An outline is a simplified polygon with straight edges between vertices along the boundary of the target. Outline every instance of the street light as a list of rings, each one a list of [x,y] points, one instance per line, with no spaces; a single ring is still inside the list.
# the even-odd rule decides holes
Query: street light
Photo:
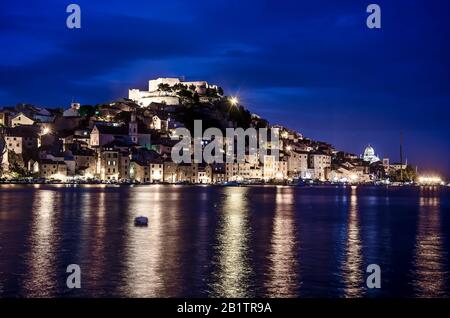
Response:
[[[50,133],[51,131],[49,127],[44,127],[42,131],[42,134],[40,135],[45,135]]]
[[[418,181],[419,184],[426,185],[436,185],[443,184],[441,177],[437,176],[419,176]]]
[[[230,99],[230,103],[234,106],[238,105],[239,101],[237,97],[231,97]]]

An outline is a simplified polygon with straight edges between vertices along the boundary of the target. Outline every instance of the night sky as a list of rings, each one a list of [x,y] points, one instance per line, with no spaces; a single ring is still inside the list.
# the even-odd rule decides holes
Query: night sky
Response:
[[[448,143],[450,136],[450,1],[353,1],[349,0],[309,1],[234,1],[166,0],[162,1],[64,0],[45,1],[1,0],[0,5],[0,105],[6,106],[24,102],[50,107],[68,107],[73,96],[82,104],[96,104],[127,96],[127,88],[146,88],[148,79],[173,76],[185,76],[187,80],[205,80],[222,86],[227,94],[238,95],[243,105],[266,118],[273,124],[279,123],[299,131],[307,137],[332,143],[336,148],[360,154],[369,142],[380,157],[391,157],[391,162],[399,160],[399,133],[403,130],[407,162],[418,166],[423,171],[437,171],[450,176],[450,150]],[[71,3],[80,4],[82,13],[82,29],[70,30],[66,27],[66,6]],[[382,11],[382,30],[366,28],[366,5],[378,2]]]

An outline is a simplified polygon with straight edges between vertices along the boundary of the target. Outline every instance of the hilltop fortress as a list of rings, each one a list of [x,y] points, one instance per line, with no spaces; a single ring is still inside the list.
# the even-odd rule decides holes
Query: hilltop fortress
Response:
[[[212,85],[205,81],[186,81],[182,78],[158,78],[153,80],[149,80],[148,89],[147,91],[136,89],[129,89],[128,98],[134,101],[141,106],[145,107],[150,105],[152,103],[162,103],[168,105],[179,105],[183,94],[182,91],[187,91],[198,94],[200,101],[207,101],[212,98],[214,98],[216,94],[222,95],[221,89],[216,85]]]

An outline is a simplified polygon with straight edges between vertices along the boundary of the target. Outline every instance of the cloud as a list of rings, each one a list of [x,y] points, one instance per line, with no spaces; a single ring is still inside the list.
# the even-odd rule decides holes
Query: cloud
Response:
[[[71,92],[74,88],[73,81],[79,81],[103,74],[140,60],[149,59],[167,59],[202,54],[203,50],[201,45],[186,36],[186,29],[183,24],[175,24],[125,16],[111,16],[87,20],[81,30],[64,30],[64,36],[58,39],[58,46],[55,52],[49,52],[29,62],[27,61],[19,65],[0,65],[1,76],[0,81],[0,86],[9,91],[12,96],[20,99],[26,97],[39,96],[41,91],[56,91],[62,94]],[[50,96],[57,97],[50,92],[49,97],[49,104],[52,104]],[[124,24],[128,28],[121,28]],[[56,98],[57,102],[62,99]]]

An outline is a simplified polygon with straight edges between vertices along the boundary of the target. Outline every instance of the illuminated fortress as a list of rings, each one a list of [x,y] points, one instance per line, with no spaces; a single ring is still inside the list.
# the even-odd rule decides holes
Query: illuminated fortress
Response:
[[[183,87],[195,92],[201,96],[206,94],[208,89],[218,89],[218,85],[211,85],[204,81],[185,81],[179,78],[158,78],[153,80],[149,80],[148,91],[136,89],[129,89],[128,98],[145,107],[153,103],[163,103],[167,105],[179,105],[180,101],[177,90],[172,88]]]

